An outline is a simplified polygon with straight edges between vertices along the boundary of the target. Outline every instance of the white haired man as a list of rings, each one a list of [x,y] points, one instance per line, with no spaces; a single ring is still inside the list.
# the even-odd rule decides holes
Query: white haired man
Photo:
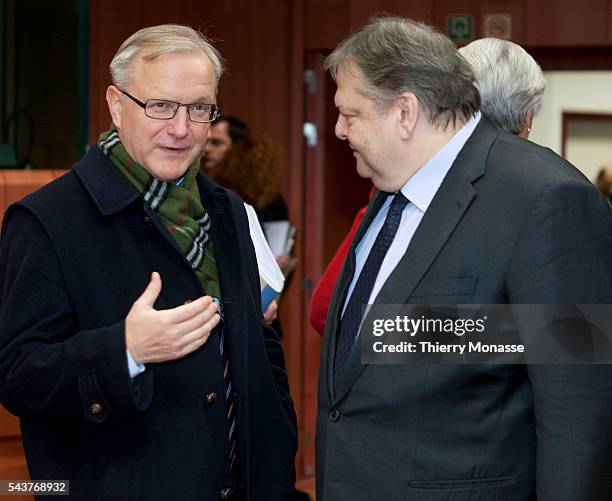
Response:
[[[541,110],[546,83],[542,70],[535,60],[520,46],[510,41],[493,38],[485,38],[474,41],[459,49],[460,54],[468,60],[474,72],[475,84],[481,96],[481,110],[490,121],[507,132],[527,139],[531,130],[532,120]]]
[[[105,93],[113,125],[69,173],[9,208],[5,217],[0,254],[0,402],[19,417],[31,479],[68,479],[74,499],[215,500],[219,499],[286,500],[294,496],[296,421],[285,372],[282,350],[274,332],[262,322],[257,265],[242,201],[198,172],[210,125],[218,113],[216,98],[222,66],[217,52],[201,34],[183,25],[163,25],[140,30],[124,41],[110,65],[113,83]]]

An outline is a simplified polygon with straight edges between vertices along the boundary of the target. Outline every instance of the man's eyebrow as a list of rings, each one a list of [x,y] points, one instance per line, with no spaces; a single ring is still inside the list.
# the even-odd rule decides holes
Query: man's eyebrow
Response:
[[[184,101],[180,101],[181,103],[186,104],[198,104],[202,103],[207,104],[214,104],[215,102],[214,98],[200,96],[196,98],[195,99],[183,102]],[[167,98],[154,98],[152,99],[159,100],[160,100],[172,102],[179,102],[175,99]]]
[[[190,101],[190,103],[204,103],[211,104],[215,103],[215,100],[209,96],[207,97],[200,96],[200,97]]]

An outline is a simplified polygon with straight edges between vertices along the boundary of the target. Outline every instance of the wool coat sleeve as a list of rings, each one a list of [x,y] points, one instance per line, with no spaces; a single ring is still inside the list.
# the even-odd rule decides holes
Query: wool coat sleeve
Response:
[[[42,224],[31,212],[20,206],[12,206],[5,217],[0,243],[0,402],[11,412],[21,417],[52,416],[81,413],[96,423],[104,420],[112,408],[114,412],[136,412],[149,406],[152,395],[152,377],[147,371],[133,380],[129,377],[124,332],[124,321],[91,330],[76,331],[73,312],[63,273],[51,241]]]

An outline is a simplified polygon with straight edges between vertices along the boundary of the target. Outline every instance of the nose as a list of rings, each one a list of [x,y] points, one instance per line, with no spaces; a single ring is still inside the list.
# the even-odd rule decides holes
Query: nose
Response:
[[[190,118],[189,119],[187,107],[181,106],[180,105],[174,117],[169,121],[171,126],[170,131],[171,134],[177,137],[184,137],[188,134]]]
[[[347,138],[347,126],[346,121],[340,113],[338,117],[335,127],[335,135],[341,140],[346,140]]]

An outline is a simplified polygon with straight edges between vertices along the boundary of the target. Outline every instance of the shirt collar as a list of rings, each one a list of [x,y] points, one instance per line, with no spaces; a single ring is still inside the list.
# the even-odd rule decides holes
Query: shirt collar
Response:
[[[481,118],[481,113],[477,112],[439,151],[410,178],[401,189],[402,194],[424,214],[447,173],[451,167],[457,156],[477,126]]]

